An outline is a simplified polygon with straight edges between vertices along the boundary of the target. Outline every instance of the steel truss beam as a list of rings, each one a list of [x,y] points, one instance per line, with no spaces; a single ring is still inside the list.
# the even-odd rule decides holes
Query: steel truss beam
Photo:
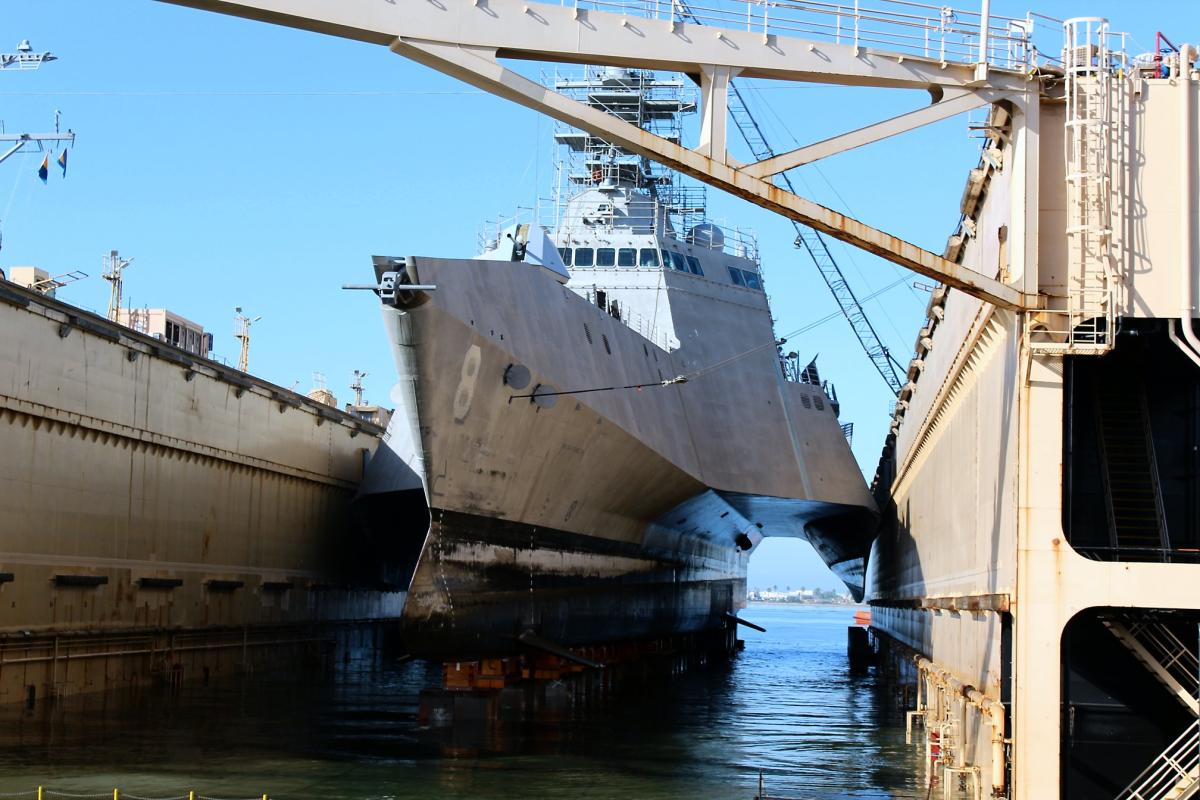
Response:
[[[1033,305],[1032,298],[999,281],[780,188],[729,159],[725,149],[728,85],[733,75],[834,84],[902,88],[948,88],[1022,92],[1030,89],[1025,76],[1000,70],[990,70],[986,83],[978,82],[974,64],[954,64],[848,46],[751,33],[523,0],[404,0],[395,3],[376,0],[162,0],[168,2],[390,46],[390,50],[492,93],[546,114],[864,250],[1001,307],[1013,310]],[[700,77],[704,109],[700,151],[687,149],[550,90],[499,64],[499,58],[624,66],[682,72]],[[865,145],[886,128],[917,127],[910,116],[907,123],[894,120],[857,132]],[[952,103],[965,103],[964,94],[957,93]]]
[[[943,99],[928,106],[870,125],[851,131],[744,166],[741,171],[754,177],[765,178],[817,160],[891,137],[943,119],[1005,99],[1007,95],[997,95],[961,90],[951,97]]]

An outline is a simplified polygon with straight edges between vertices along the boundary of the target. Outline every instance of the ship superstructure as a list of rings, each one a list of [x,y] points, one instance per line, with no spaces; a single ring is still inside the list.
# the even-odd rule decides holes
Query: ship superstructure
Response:
[[[806,536],[858,596],[874,510],[842,432],[832,389],[821,385],[815,369],[786,370],[776,341],[754,239],[704,218],[703,190],[617,146],[577,131],[559,130],[555,138],[569,153],[555,228],[517,222],[499,227],[477,259],[376,258],[376,269],[386,286],[384,311],[404,389],[386,442],[394,455],[378,460],[411,466],[408,499],[393,491],[397,508],[411,509],[423,499],[432,521],[427,539],[408,543],[415,567],[405,611],[406,642],[416,652],[446,659],[511,652],[526,632],[566,645],[592,645],[728,628],[730,615],[744,605],[746,558],[764,535]],[[643,71],[588,68],[582,75],[556,79],[556,87],[577,94],[593,107],[677,138],[681,115],[695,110],[681,83]]]

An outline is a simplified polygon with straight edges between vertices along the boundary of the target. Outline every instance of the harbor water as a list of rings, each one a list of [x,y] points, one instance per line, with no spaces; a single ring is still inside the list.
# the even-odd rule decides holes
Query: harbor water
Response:
[[[531,719],[501,727],[467,723],[464,730],[430,730],[419,722],[420,691],[438,684],[438,667],[388,658],[371,668],[340,668],[323,677],[302,680],[258,675],[214,685],[74,697],[50,706],[0,708],[0,795],[43,786],[68,793],[110,795],[116,786],[125,794],[160,797],[196,794],[215,797],[330,798],[592,798],[599,800],[710,798],[750,800],[757,794],[760,769],[769,797],[821,800],[837,798],[924,798],[926,787],[918,785],[920,751],[904,742],[904,712],[874,674],[851,675],[846,658],[846,629],[854,616],[851,607],[752,605],[742,615],[768,628],[765,634],[745,630],[746,648],[733,660],[670,679],[659,677],[620,686],[599,698],[548,705]]]

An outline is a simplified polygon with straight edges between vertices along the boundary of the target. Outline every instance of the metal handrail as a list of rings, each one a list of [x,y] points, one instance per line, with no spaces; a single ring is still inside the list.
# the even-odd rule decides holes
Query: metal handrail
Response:
[[[535,207],[518,207],[513,214],[500,216],[483,224],[477,234],[477,252],[482,253],[504,243],[500,241],[504,231],[516,224],[531,223],[549,232],[596,232],[610,234],[628,228],[614,210],[572,215],[557,211],[559,203],[541,202]],[[722,238],[721,253],[747,259],[756,264],[760,264],[760,253],[756,234],[752,229],[728,225],[722,220],[704,216],[701,224],[720,231]],[[683,243],[689,243],[687,231],[680,231],[668,226],[665,221],[672,206],[656,201],[636,202],[632,207],[638,213],[637,220],[647,220],[647,225],[633,225],[639,235],[648,234]]]
[[[1128,623],[1129,633],[1140,642],[1158,661],[1161,667],[1165,670],[1194,697],[1200,692],[1200,664],[1195,653],[1168,628],[1157,619],[1151,618],[1142,621]]]
[[[947,62],[976,63],[982,61],[1002,69],[1021,70],[1036,67],[1040,52],[1033,42],[1034,16],[1016,17],[989,15],[984,38],[980,12],[941,5],[897,0],[845,0],[839,3],[820,0],[705,0],[687,5],[696,24],[760,33],[765,37],[784,35],[828,41],[857,47],[874,46],[884,50]],[[680,4],[675,0],[557,0],[560,5],[660,20],[687,22],[679,13]],[[980,39],[986,40],[987,53],[980,53]]]
[[[1161,562],[1165,559],[1173,563],[1200,563],[1200,549],[1192,548],[1178,548],[1142,547],[1099,545],[1076,545],[1071,546],[1083,556],[1092,560],[1118,562]]]
[[[1117,796],[1116,800],[1160,800],[1182,787],[1187,787],[1196,783],[1200,774],[1200,718],[1189,725],[1177,739],[1173,742],[1140,774]]]

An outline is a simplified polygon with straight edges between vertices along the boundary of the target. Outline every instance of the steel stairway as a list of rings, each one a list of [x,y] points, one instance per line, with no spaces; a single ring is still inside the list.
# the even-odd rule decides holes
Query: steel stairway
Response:
[[[1182,734],[1125,789],[1117,796],[1116,800],[1185,800],[1196,796],[1200,788],[1200,719],[1189,725]]]
[[[1097,439],[1106,499],[1111,545],[1119,556],[1121,551],[1153,556],[1150,560],[1167,560],[1169,545],[1148,411],[1143,390],[1138,386],[1097,381],[1095,396]]]
[[[1151,617],[1133,623],[1114,617],[1102,620],[1103,624],[1172,695],[1194,715],[1200,716],[1200,676],[1197,655],[1186,643],[1182,642],[1168,626]]]
[[[1117,800],[1184,800],[1200,794],[1200,662],[1193,648],[1178,638],[1167,624],[1153,617],[1133,621],[1112,617],[1101,621],[1108,629],[1134,656],[1196,719],[1124,790],[1117,796]]]

